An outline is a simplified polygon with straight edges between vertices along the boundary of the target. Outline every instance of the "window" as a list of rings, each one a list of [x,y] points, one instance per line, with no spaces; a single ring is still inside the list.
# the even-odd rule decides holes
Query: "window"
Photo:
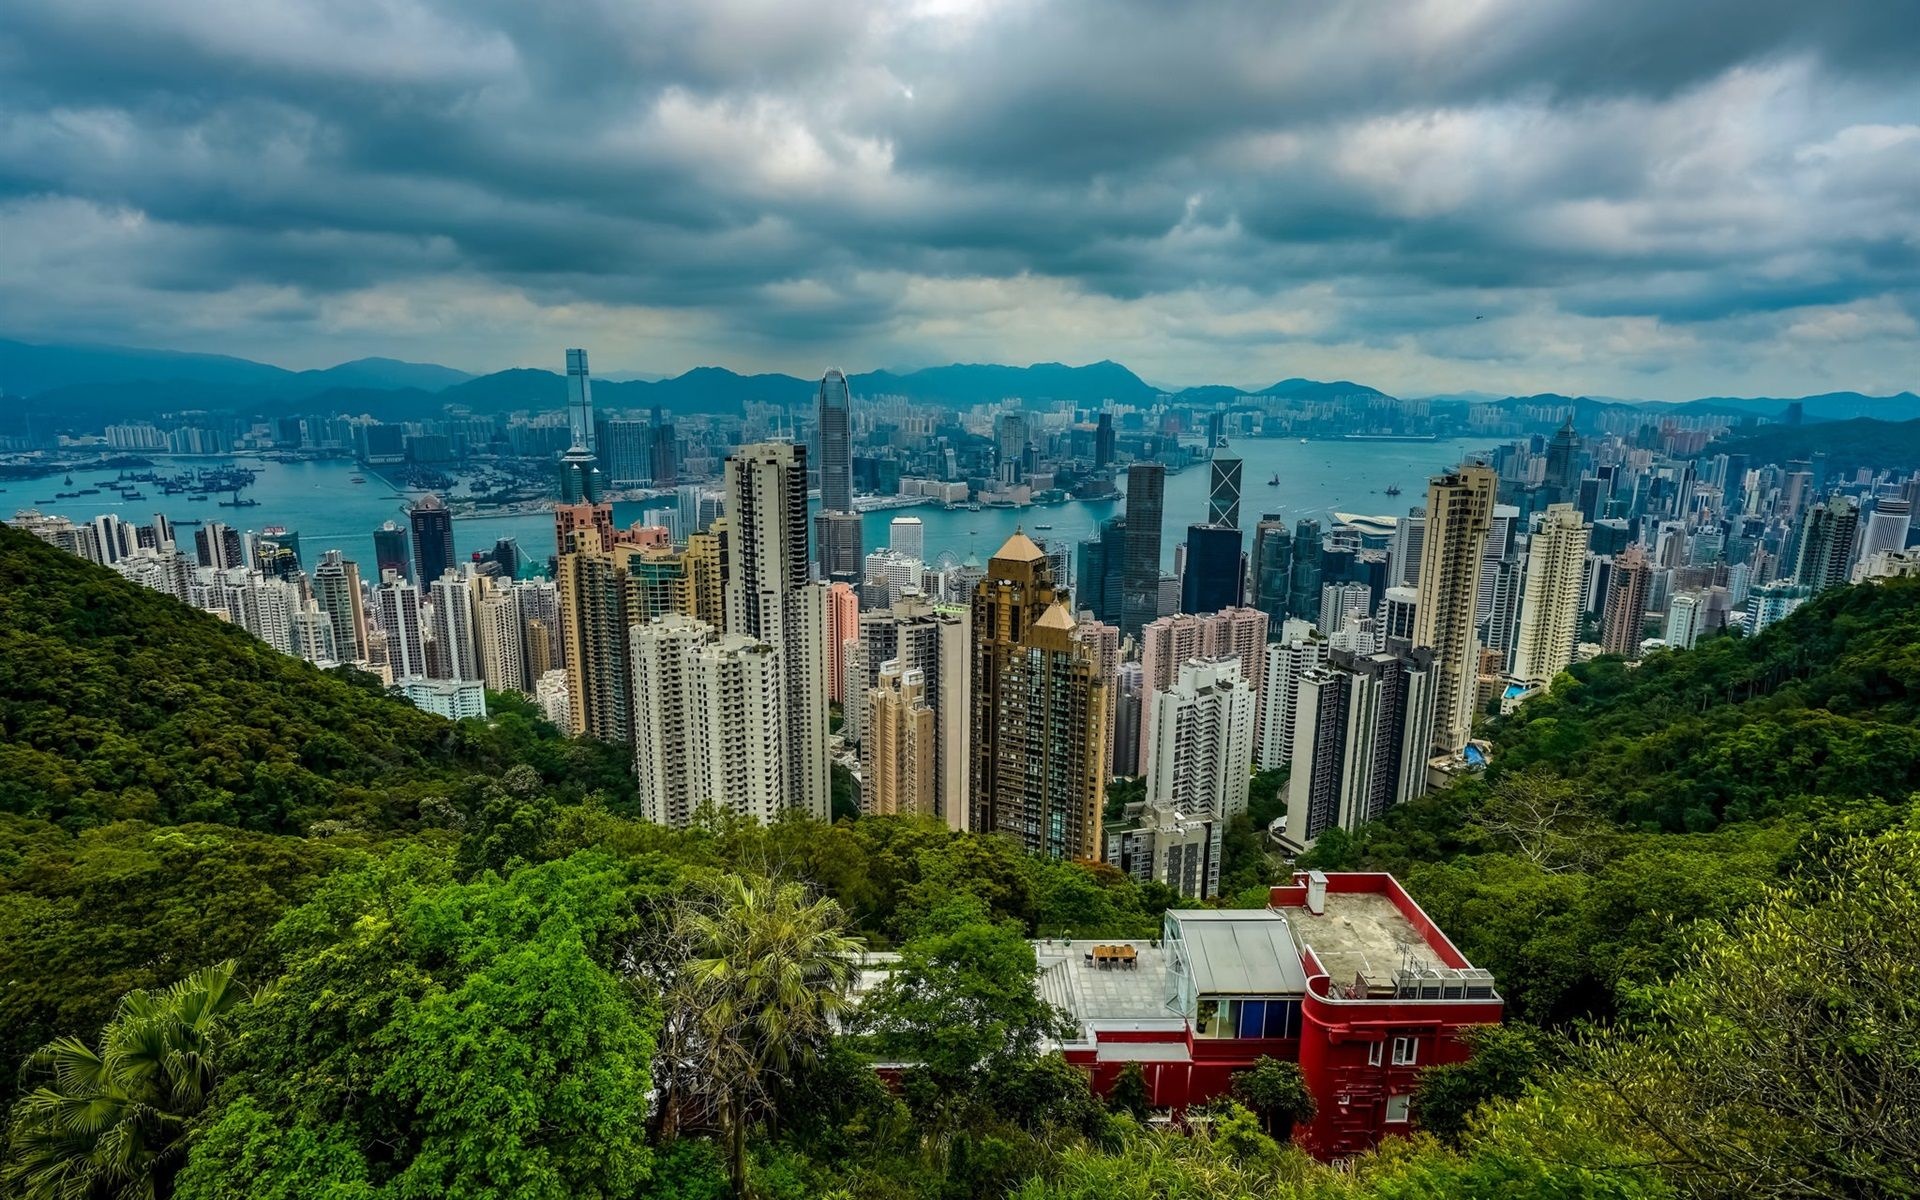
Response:
[[[1395,1037],[1393,1041],[1392,1056],[1392,1063],[1397,1066],[1412,1065],[1416,1062],[1417,1039],[1413,1037]]]
[[[1368,1046],[1368,1064],[1374,1066],[1382,1065],[1383,1058],[1383,1043],[1375,1041]]]
[[[1387,1099],[1385,1114],[1385,1121],[1390,1124],[1403,1124],[1408,1122],[1410,1118],[1410,1097],[1406,1095],[1390,1095]]]

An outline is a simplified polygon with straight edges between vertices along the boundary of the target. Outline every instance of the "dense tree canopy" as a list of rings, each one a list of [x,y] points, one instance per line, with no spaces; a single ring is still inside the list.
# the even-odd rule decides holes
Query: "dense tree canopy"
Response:
[[[1910,1196],[1915,1139],[1913,964],[1920,961],[1914,792],[1920,789],[1920,584],[1833,590],[1758,638],[1713,637],[1694,650],[1584,664],[1492,729],[1494,767],[1357,832],[1324,837],[1304,865],[1393,869],[1474,961],[1495,971],[1512,1024],[1479,1038],[1471,1061],[1427,1072],[1414,1111],[1429,1131],[1329,1172],[1284,1142],[1303,1097],[1281,1063],[1247,1074],[1239,1094],[1183,1131],[1143,1127],[1143,1086],[1102,1107],[1081,1072],[1039,1044],[1058,1016],[1035,995],[1032,937],[1150,937],[1173,896],[1100,865],[1034,859],[1012,842],[906,817],[755,823],[714,815],[675,831],[634,820],[621,750],[563,738],[523,702],[499,697],[490,721],[448,724],[390,700],[363,677],[316,672],[172,601],[0,529],[0,1043],[8,1088],[31,1055],[38,1108],[9,1093],[13,1170],[107,1161],[89,1132],[54,1124],[64,1094],[190,1136],[155,1140],[139,1195],[203,1197],[764,1197],[1230,1197],[1234,1200],[1381,1200],[1478,1194],[1617,1200],[1675,1196]],[[44,1069],[112,1058],[161,1027],[141,1016],[227,959],[250,993],[205,1030],[202,1084]],[[1227,837],[1228,903],[1260,904],[1279,870],[1262,830],[1284,801],[1284,772],[1264,772]],[[861,1011],[845,1011],[850,939],[897,957]],[[99,1175],[75,1194],[111,1194],[127,1180]]]

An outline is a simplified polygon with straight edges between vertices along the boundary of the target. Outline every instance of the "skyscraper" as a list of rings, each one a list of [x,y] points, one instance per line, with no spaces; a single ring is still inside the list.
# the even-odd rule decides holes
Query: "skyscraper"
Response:
[[[1110,466],[1114,460],[1115,438],[1111,411],[1102,411],[1097,418],[1094,440],[1094,465],[1097,470]]]
[[[313,572],[312,589],[315,603],[331,624],[335,657],[343,661],[363,661],[367,658],[368,626],[357,565],[337,550],[327,550]]]
[[[788,777],[785,801],[823,820],[830,814],[830,785],[827,746],[827,584],[808,582],[807,475],[804,446],[790,443],[763,443],[738,447],[725,462],[725,492],[729,566],[726,595],[727,631],[776,647],[784,689],[784,751]]]
[[[922,518],[915,516],[901,516],[891,519],[890,526],[889,548],[908,557],[925,561],[925,526]]]
[[[922,681],[921,701],[932,708],[934,721],[934,796],[932,812],[956,829],[967,828],[969,705],[969,625],[964,610],[936,606],[918,597],[904,599],[888,608],[858,613],[858,641],[848,658],[845,707],[847,728],[856,737],[865,738],[864,706],[885,664],[898,661],[903,671],[917,672]]]
[[[1102,847],[1100,826],[1107,774],[1106,718],[1107,692],[1092,648],[1074,639],[1074,622],[1052,580],[1045,553],[1018,531],[994,555],[972,598],[970,827],[976,832],[1008,834],[1030,852],[1061,858],[1098,859]]]
[[[1261,694],[1266,674],[1265,644],[1268,634],[1268,616],[1257,609],[1238,607],[1204,615],[1181,614],[1159,618],[1144,627],[1139,636],[1142,669],[1141,726],[1136,761],[1126,767],[1126,773],[1146,773],[1146,757],[1158,698],[1175,686],[1181,666],[1190,660],[1233,657],[1239,662],[1241,678],[1249,682],[1257,698]]]
[[[815,539],[818,551],[820,577],[830,582],[858,583],[862,576],[863,550],[863,518],[857,513],[822,510],[814,515]]]
[[[1268,613],[1270,630],[1277,631],[1287,616],[1288,599],[1291,583],[1292,537],[1280,514],[1264,513],[1255,528],[1252,552],[1251,574],[1253,583],[1252,606]]]
[[[708,625],[676,613],[631,630],[631,656],[635,721],[649,733],[634,740],[636,782],[643,814],[656,823],[683,828],[703,805],[767,823],[791,804],[784,738],[784,695],[778,648],[740,634],[719,634]]]
[[[1093,612],[1097,619],[1118,626],[1123,606],[1123,569],[1126,540],[1126,520],[1124,516],[1112,516],[1101,522],[1097,534],[1081,542],[1077,584],[1073,597],[1077,608]]]
[[[1613,559],[1602,624],[1602,646],[1607,653],[1621,655],[1631,659],[1639,656],[1652,579],[1652,570],[1642,547],[1633,544]]]
[[[428,587],[455,563],[452,516],[437,495],[428,494],[415,504],[409,514],[414,550],[414,580],[420,587]]]
[[[936,812],[936,727],[934,710],[926,701],[925,675],[894,660],[882,664],[876,686],[869,690],[862,708],[864,728],[861,740],[862,781],[861,810],[866,815],[907,814],[933,816]]]
[[[607,742],[633,741],[629,641],[631,624],[630,560],[640,555],[641,547],[623,544],[603,548],[598,532],[589,528],[574,532],[558,560],[557,601],[570,703],[571,733],[588,735]]]
[[[434,615],[433,632],[446,668],[445,678],[477,682],[485,678],[479,659],[478,642],[475,631],[471,589],[467,581],[453,570],[434,580],[431,590]]]
[[[1564,423],[1556,433],[1548,447],[1545,483],[1554,502],[1572,502],[1576,497],[1576,485],[1578,481],[1578,462],[1580,438],[1574,426],[1573,416],[1570,412]]]
[[[1859,530],[1859,508],[1851,497],[1834,496],[1824,504],[1809,506],[1802,517],[1798,541],[1794,580],[1817,592],[1850,582]]]
[[[1323,542],[1320,524],[1317,520],[1303,519],[1297,523],[1293,538],[1291,568],[1289,583],[1288,615],[1310,621],[1317,621],[1321,602]]]
[[[375,580],[383,579],[388,571],[394,571],[404,578],[409,571],[411,560],[409,553],[407,531],[389,519],[373,533],[376,567]]]
[[[515,588],[503,583],[495,583],[474,601],[474,629],[483,678],[489,690],[527,692],[530,686],[525,670],[523,627]]]
[[[1436,719],[1432,654],[1426,649],[1402,647],[1366,656],[1333,650],[1326,666],[1307,668],[1300,682],[1288,787],[1288,811],[1283,843],[1302,851],[1335,826],[1351,831],[1425,792],[1427,751],[1436,738],[1429,724]]]
[[[1222,525],[1193,525],[1188,528],[1186,566],[1182,581],[1181,610],[1190,613],[1205,613],[1238,606],[1243,600],[1244,563],[1241,551],[1241,532],[1237,527]]]
[[[1876,553],[1901,551],[1905,548],[1911,521],[1911,503],[1905,499],[1889,496],[1881,496],[1876,499],[1857,553],[1857,560],[1863,564]]]
[[[1137,635],[1144,625],[1158,617],[1161,562],[1161,544],[1164,504],[1165,468],[1160,463],[1134,463],[1129,468],[1125,515],[1124,560],[1122,564],[1122,602],[1119,622],[1123,635]]]
[[[1149,804],[1166,804],[1185,814],[1210,816],[1223,823],[1247,810],[1255,736],[1256,693],[1252,684],[1241,675],[1238,658],[1205,658],[1183,662],[1174,686],[1157,698],[1146,738],[1146,798]]]
[[[383,582],[375,592],[377,610],[384,637],[387,663],[393,683],[428,676],[424,641],[425,635],[420,610],[418,589],[402,576],[396,576]]]
[[[1306,622],[1295,618],[1285,622],[1279,634],[1266,648],[1265,680],[1261,688],[1257,754],[1257,761],[1263,770],[1277,769],[1289,761],[1292,753],[1297,706],[1301,683],[1307,671],[1326,664],[1331,644]]]
[[[570,445],[560,462],[560,490],[562,502],[566,504],[598,504],[602,502],[604,490],[604,476],[595,452],[596,436],[586,350],[576,348],[565,351]]]
[[[1217,527],[1239,529],[1243,461],[1228,445],[1225,438],[1221,436],[1215,444],[1210,465],[1209,513],[1208,524]]]
[[[1573,662],[1583,598],[1582,585],[1591,532],[1573,503],[1559,503],[1551,505],[1537,520],[1529,541],[1526,571],[1512,675],[1516,681],[1529,688],[1544,688]]]
[[[665,419],[661,407],[657,405],[652,408],[650,442],[650,467],[652,483],[655,488],[674,486],[677,481],[677,438],[675,426]]]
[[[827,680],[830,700],[834,703],[845,703],[846,655],[848,643],[857,643],[859,632],[859,599],[857,591],[848,583],[836,582],[829,586],[827,595],[828,629],[827,643],[828,657]]]
[[[209,522],[194,533],[198,565],[220,571],[243,566],[244,562],[241,537],[238,531],[220,522]]]
[[[821,461],[819,465],[821,509],[837,512],[852,512],[852,476],[849,386],[843,372],[838,369],[829,369],[822,378],[817,395]]]
[[[1477,589],[1498,481],[1495,471],[1482,465],[1467,465],[1454,472],[1432,478],[1428,491],[1417,597],[1415,644],[1432,649],[1436,696],[1432,726],[1434,748],[1446,754],[1462,749],[1471,734],[1479,664],[1475,630]]]

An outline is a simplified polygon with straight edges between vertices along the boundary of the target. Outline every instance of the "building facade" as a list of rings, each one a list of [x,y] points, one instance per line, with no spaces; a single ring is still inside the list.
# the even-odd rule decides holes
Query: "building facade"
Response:
[[[1101,821],[1107,775],[1106,716],[1107,690],[1091,648],[1073,638],[1075,623],[1054,583],[1045,552],[1017,531],[990,560],[986,576],[975,589],[971,612],[970,826],[975,832],[1008,834],[1030,852],[1057,858],[1098,859],[1102,850]]]

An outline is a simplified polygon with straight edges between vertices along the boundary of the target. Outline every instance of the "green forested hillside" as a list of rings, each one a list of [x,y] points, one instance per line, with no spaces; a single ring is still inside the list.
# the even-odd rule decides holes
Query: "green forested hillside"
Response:
[[[163,823],[207,821],[262,831],[288,832],[313,819],[356,817],[387,825],[409,822],[423,782],[498,771],[528,756],[537,738],[524,704],[488,729],[456,725],[387,697],[374,678],[349,670],[325,672],[275,651],[238,628],[90,565],[19,531],[0,527],[0,812],[39,817],[73,829],[126,818]],[[623,757],[586,747],[539,762],[549,781],[576,789],[583,782],[620,795],[628,789]]]
[[[1147,936],[1173,896],[1097,865],[1034,860],[1010,843],[907,817],[752,825],[720,818],[673,832],[631,818],[622,750],[570,742],[511,702],[492,721],[452,726],[270,651],[202,615],[0,529],[0,1099],[12,1103],[0,1197],[603,1197],[609,1200],[787,1198],[1365,1200],[1492,1195],[1614,1200],[1660,1197],[1910,1197],[1919,1142],[1920,828],[1913,811],[1919,584],[1835,591],[1753,642],[1726,637],[1640,665],[1592,662],[1492,729],[1494,768],[1349,837],[1325,838],[1311,862],[1394,869],[1475,962],[1494,969],[1511,1016],[1466,1065],[1430,1070],[1414,1109],[1430,1130],[1333,1172],[1272,1137],[1300,1116],[1275,1065],[1191,1134],[1153,1130],[1124,1086],[1103,1106],[1078,1073],[1028,1040],[1055,1018],[1034,1001],[1032,936]],[[847,938],[902,952],[898,977],[856,1015],[840,1013]],[[1247,835],[1235,871],[1250,903],[1278,870]],[[873,1055],[916,1063],[891,1091],[870,1070]]]
[[[1635,667],[1613,657],[1575,666],[1550,692],[1489,727],[1495,759],[1487,774],[1393,811],[1358,837],[1324,838],[1308,860],[1327,868],[1377,867],[1397,871],[1473,960],[1494,970],[1520,1014],[1548,1022],[1615,1013],[1627,993],[1672,971],[1689,943],[1694,922],[1727,918],[1849,836],[1874,834],[1911,817],[1920,780],[1920,583],[1901,579],[1882,586],[1833,589],[1753,639],[1731,634],[1706,639],[1693,651],[1656,653]]]
[[[1547,766],[1595,796],[1610,817],[1630,827],[1672,831],[1713,829],[1724,823],[1785,815],[1873,798],[1904,798],[1920,787],[1920,583],[1902,579],[1883,586],[1835,589],[1815,599],[1803,612],[1752,637],[1710,637],[1689,653],[1657,653],[1635,667],[1613,657],[1578,666],[1547,695],[1529,703],[1495,730],[1501,772]]]

